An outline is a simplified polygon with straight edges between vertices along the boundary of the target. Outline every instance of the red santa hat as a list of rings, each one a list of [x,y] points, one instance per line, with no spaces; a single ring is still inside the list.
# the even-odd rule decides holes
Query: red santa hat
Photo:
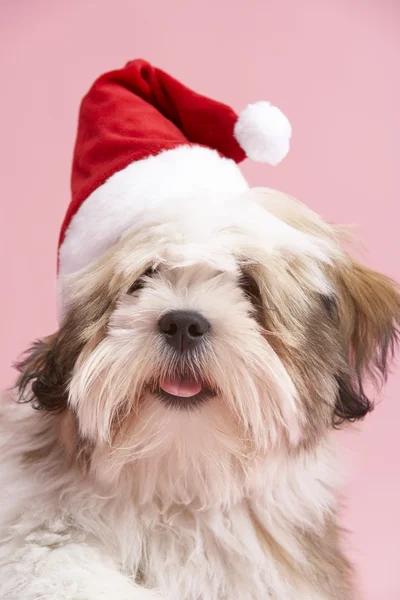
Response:
[[[173,197],[206,193],[239,193],[249,188],[236,164],[247,158],[275,165],[287,154],[291,135],[291,124],[279,109],[264,101],[249,105],[239,116],[229,107],[192,91],[170,76],[143,60],[134,60],[121,69],[109,72],[98,78],[82,101],[72,169],[72,198],[62,226],[59,242],[59,273],[61,277],[77,272],[98,258],[138,221],[143,213],[153,210]]]

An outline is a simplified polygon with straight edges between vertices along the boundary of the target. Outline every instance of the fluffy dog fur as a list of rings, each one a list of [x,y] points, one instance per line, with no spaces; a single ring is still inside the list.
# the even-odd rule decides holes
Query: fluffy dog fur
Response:
[[[396,325],[400,318],[400,297],[389,279],[354,262],[340,246],[340,232],[285,195],[267,190],[254,190],[236,197],[201,198],[190,203],[178,200],[169,203],[165,210],[134,227],[96,263],[61,282],[70,299],[58,332],[32,346],[20,366],[16,403],[12,397],[1,404],[0,598],[4,600],[213,600],[348,600],[353,598],[351,567],[340,550],[336,520],[338,476],[332,433],[337,426],[363,418],[373,408],[363,389],[365,380],[384,378],[396,339]],[[166,345],[156,326],[161,315],[173,309],[197,310],[207,318],[212,327],[201,345],[180,355]],[[208,399],[183,406],[168,405],[159,398],[160,381],[171,376],[196,378],[210,391]]]

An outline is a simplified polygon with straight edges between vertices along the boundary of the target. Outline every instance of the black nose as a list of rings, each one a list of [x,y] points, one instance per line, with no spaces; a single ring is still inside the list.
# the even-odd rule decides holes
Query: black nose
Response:
[[[181,352],[199,344],[210,327],[209,323],[201,314],[194,311],[177,310],[169,312],[162,316],[158,323],[160,331],[169,345]]]

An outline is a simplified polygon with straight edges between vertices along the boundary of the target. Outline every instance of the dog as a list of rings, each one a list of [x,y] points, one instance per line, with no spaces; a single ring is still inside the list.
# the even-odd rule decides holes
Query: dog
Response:
[[[349,600],[354,597],[351,565],[342,553],[337,519],[339,475],[335,446],[335,429],[363,418],[373,408],[364,391],[365,381],[385,378],[396,341],[396,326],[400,319],[400,297],[392,281],[353,260],[341,245],[341,230],[326,223],[312,211],[282,193],[260,188],[229,198],[198,198],[189,213],[181,201],[171,202],[157,217],[131,230],[96,262],[69,278],[70,306],[58,331],[33,345],[19,366],[16,401],[12,396],[1,404],[0,597],[5,600],[115,600]]]
[[[343,554],[337,516],[342,478],[334,430],[365,417],[374,407],[365,390],[368,383],[384,380],[397,343],[397,329],[400,319],[400,294],[390,279],[354,261],[347,253],[344,232],[283,193],[249,186],[236,164],[247,158],[275,165],[288,153],[292,127],[282,111],[265,101],[251,104],[238,115],[229,107],[194,92],[141,58],[98,78],[82,101],[72,168],[72,197],[59,235],[57,292],[60,325],[55,333],[36,342],[19,362],[16,386],[0,404],[0,600],[354,600],[352,566]]]

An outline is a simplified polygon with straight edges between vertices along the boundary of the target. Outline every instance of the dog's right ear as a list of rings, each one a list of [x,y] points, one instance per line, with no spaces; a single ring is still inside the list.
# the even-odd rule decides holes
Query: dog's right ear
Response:
[[[68,387],[74,365],[79,349],[72,347],[77,345],[71,340],[67,342],[65,332],[61,329],[56,333],[34,343],[26,352],[22,360],[15,366],[20,373],[16,385],[19,402],[31,402],[35,408],[51,411],[61,411],[66,408],[68,395]]]
[[[61,411],[67,407],[70,384],[77,359],[85,348],[89,352],[103,337],[112,311],[123,287],[118,277],[114,276],[112,269],[113,264],[108,257],[83,273],[74,281],[75,289],[74,299],[69,302],[70,306],[63,318],[59,330],[53,334],[34,343],[25,353],[21,361],[15,365],[20,374],[17,380],[16,386],[19,402],[31,402],[35,408],[51,411]]]
[[[19,402],[31,402],[35,408],[51,411],[61,411],[67,407],[68,400],[69,386],[77,359],[85,347],[88,351],[99,342],[104,334],[115,300],[118,296],[119,288],[117,288],[113,297],[106,285],[93,286],[89,293],[81,294],[80,301],[76,300],[65,316],[59,329],[56,333],[34,343],[25,353],[22,360],[15,365],[20,374],[16,384]],[[81,287],[85,290],[89,287],[88,283],[80,279]]]

